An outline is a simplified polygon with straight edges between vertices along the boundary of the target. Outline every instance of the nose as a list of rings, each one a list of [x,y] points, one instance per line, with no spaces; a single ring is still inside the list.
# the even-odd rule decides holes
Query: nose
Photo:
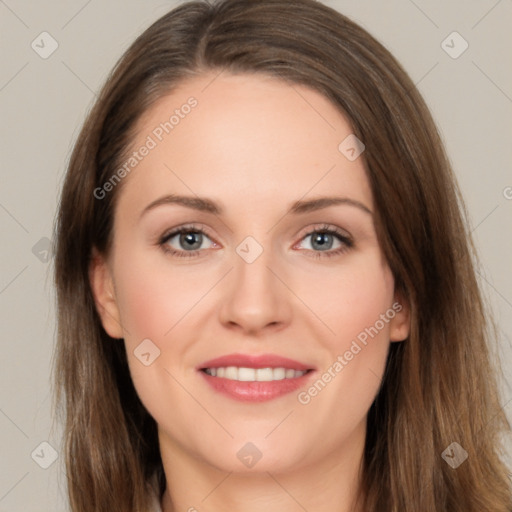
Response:
[[[262,332],[281,330],[289,324],[292,314],[291,293],[285,284],[286,280],[271,257],[270,250],[265,249],[251,264],[235,253],[233,258],[234,268],[229,274],[228,278],[229,282],[226,286],[219,315],[221,323],[227,328],[238,330],[242,333],[256,335]]]

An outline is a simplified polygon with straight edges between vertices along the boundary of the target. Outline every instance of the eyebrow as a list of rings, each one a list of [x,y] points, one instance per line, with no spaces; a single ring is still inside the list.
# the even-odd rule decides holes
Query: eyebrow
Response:
[[[219,205],[209,198],[194,196],[196,197],[171,194],[159,198],[147,205],[141,213],[141,217],[149,211],[154,209],[159,206],[165,205],[176,204],[192,209],[217,215],[223,215],[223,209]],[[350,198],[349,197],[322,197],[309,200],[300,200],[293,203],[287,213],[297,215],[307,213],[337,205],[347,205],[355,207],[370,215],[373,215],[372,211],[365,205],[359,201]]]

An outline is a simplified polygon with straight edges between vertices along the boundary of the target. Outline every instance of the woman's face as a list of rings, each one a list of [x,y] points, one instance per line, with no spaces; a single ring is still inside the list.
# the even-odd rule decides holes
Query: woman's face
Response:
[[[366,416],[381,383],[390,341],[401,341],[409,334],[408,307],[395,295],[393,278],[378,243],[373,220],[374,205],[360,150],[351,137],[352,127],[325,97],[305,87],[257,75],[231,75],[217,72],[192,78],[156,103],[140,121],[137,139],[119,177],[122,181],[115,213],[113,248],[106,262],[98,258],[90,276],[105,330],[113,337],[124,338],[132,380],[143,403],[158,424],[161,450],[174,456],[182,455],[227,471],[284,471],[319,464],[359,462],[364,444]],[[97,194],[112,193],[119,180],[114,179]]]

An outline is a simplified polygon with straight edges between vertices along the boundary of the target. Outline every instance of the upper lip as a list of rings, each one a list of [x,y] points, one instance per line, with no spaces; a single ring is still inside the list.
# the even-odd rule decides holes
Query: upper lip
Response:
[[[263,368],[280,368],[300,370],[304,371],[314,369],[310,366],[292,359],[273,354],[264,354],[254,355],[234,353],[215,358],[202,363],[197,369],[202,370],[208,368],[230,367],[229,366],[252,368],[256,369]]]

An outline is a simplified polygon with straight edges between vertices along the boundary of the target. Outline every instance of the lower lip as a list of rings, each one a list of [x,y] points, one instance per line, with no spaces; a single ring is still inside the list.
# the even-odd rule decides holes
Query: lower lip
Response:
[[[262,402],[274,399],[295,391],[305,384],[310,378],[313,371],[310,371],[299,377],[266,382],[252,381],[238,381],[209,375],[203,371],[200,371],[208,384],[215,390],[228,396],[233,399],[246,402]]]

